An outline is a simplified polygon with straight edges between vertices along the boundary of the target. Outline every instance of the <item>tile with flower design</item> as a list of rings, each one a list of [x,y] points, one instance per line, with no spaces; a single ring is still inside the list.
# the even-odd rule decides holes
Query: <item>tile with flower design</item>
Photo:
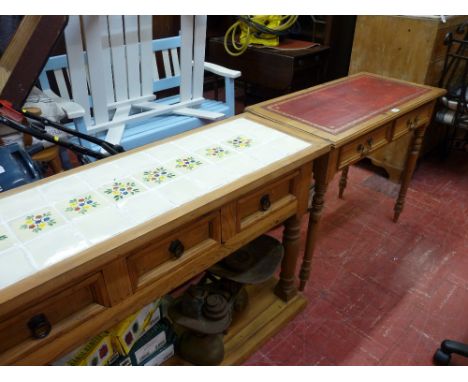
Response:
[[[2,225],[0,227],[0,251],[2,251],[10,247],[15,243],[15,239],[13,238],[11,233],[7,230],[7,228]]]
[[[23,241],[27,241],[40,235],[45,232],[48,232],[64,223],[63,219],[53,208],[49,207],[31,213],[10,222],[9,224],[18,238]]]
[[[133,196],[145,191],[144,187],[132,178],[125,178],[123,179],[115,179],[112,183],[102,186],[99,190],[104,196],[111,200],[118,203],[123,201]]]
[[[147,185],[151,187],[157,186],[161,184],[165,183],[177,177],[177,174],[166,166],[154,166],[156,167],[149,168],[137,174],[136,178],[143,181]]]
[[[231,147],[237,150],[244,150],[250,148],[256,143],[254,139],[251,137],[244,135],[236,135],[224,142],[226,144],[230,147]]]
[[[222,160],[229,156],[231,156],[233,152],[229,149],[223,146],[219,145],[211,145],[204,148],[200,149],[197,153],[207,158],[212,161],[217,161]]]
[[[202,159],[197,156],[188,154],[175,159],[175,160],[170,163],[170,167],[175,170],[184,173],[190,173],[195,170],[204,165],[204,163]]]
[[[57,208],[66,215],[70,219],[87,215],[94,212],[102,206],[108,204],[104,199],[94,192],[89,192],[78,196],[70,198],[57,204]]]

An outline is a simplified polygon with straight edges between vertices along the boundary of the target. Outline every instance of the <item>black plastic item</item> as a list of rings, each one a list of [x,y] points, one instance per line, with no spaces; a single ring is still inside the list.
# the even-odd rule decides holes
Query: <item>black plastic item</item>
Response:
[[[271,206],[270,196],[267,194],[263,196],[262,196],[260,200],[260,207],[262,211],[267,211]]]
[[[445,366],[449,365],[451,358],[451,354],[453,353],[461,355],[468,358],[468,345],[460,342],[449,340],[444,340],[442,343],[440,348],[435,352],[434,357],[434,362],[438,365]]]
[[[0,192],[15,188],[32,182],[41,179],[42,175],[39,168],[28,153],[16,143],[13,143],[6,146],[0,146]]]
[[[39,339],[47,337],[50,332],[52,328],[51,324],[47,318],[44,314],[38,314],[30,319],[27,325],[28,325],[29,328],[33,337],[37,339]]]
[[[184,246],[180,240],[176,239],[177,240],[172,241],[169,246],[169,251],[176,259],[180,258],[183,254],[185,249]]]

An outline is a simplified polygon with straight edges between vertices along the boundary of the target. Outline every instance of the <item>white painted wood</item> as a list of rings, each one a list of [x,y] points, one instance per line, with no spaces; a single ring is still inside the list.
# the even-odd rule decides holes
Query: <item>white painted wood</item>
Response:
[[[195,99],[203,96],[204,67],[203,65],[205,57],[206,26],[207,16],[197,15],[194,21],[194,40],[193,59],[194,63],[193,70],[193,80],[192,95]]]
[[[117,16],[108,16],[112,62],[113,76],[116,99],[116,101],[120,101],[128,99],[128,89],[127,70],[124,40],[123,17],[119,15]]]
[[[173,77],[169,56],[168,50],[163,50],[162,53],[164,68],[165,72],[165,76],[166,78]]]
[[[57,69],[59,70],[54,70],[54,73],[58,88],[60,96],[63,98],[70,99],[70,97],[62,69]]]
[[[69,17],[68,25],[65,30],[65,38],[68,62],[69,63],[70,79],[73,97],[74,101],[78,103],[83,107],[85,112],[84,118],[87,126],[91,125],[90,106],[87,87],[87,81],[86,68],[83,51],[83,46],[81,38],[80,20],[79,16],[72,16]]]
[[[220,65],[214,64],[215,63],[204,62],[204,68],[205,70],[223,77],[233,78],[233,79],[237,78],[241,76],[241,72],[239,71],[226,68]]]
[[[109,120],[107,105],[108,104],[107,97],[108,93],[106,89],[106,82],[105,77],[103,74],[105,70],[104,65],[104,61],[102,51],[102,31],[104,27],[104,16],[83,16],[83,24],[85,35],[90,79],[93,104],[94,117],[96,125],[104,123]]]
[[[142,95],[153,94],[152,73],[152,61],[151,56],[153,56],[152,45],[152,15],[145,15],[139,16],[140,32],[140,43],[141,65],[141,71]]]
[[[141,96],[140,63],[138,36],[138,16],[126,15],[124,18],[125,35],[126,49],[127,64],[128,80],[129,98],[132,98]]]
[[[123,121],[128,122],[134,122],[146,119],[155,116],[170,113],[174,110],[178,108],[192,106],[199,104],[205,100],[201,98],[202,99],[195,99],[182,102],[178,103],[174,105],[166,105],[151,103],[145,103],[133,105],[143,109],[147,109],[147,111],[129,116]],[[89,132],[95,133],[106,130],[121,123],[120,121],[112,121],[98,125],[92,126],[89,128]]]
[[[112,110],[122,106],[127,105],[133,104],[146,101],[151,101],[155,99],[156,98],[154,94],[150,94],[152,95],[147,95],[134,98],[130,99],[126,99],[121,101],[119,101],[108,104],[108,110]]]
[[[185,108],[187,107],[183,108],[179,108],[173,111],[174,114],[188,116],[211,120],[217,120],[221,119],[226,116],[225,115],[225,114],[217,112],[207,111],[207,110],[191,108]]]
[[[115,95],[112,71],[111,53],[110,48],[109,34],[108,17],[102,15],[100,25],[101,29],[102,49],[103,71],[101,75],[103,76],[106,84],[106,88],[107,102],[112,102],[116,100],[116,95]]]
[[[113,144],[120,144],[123,134],[125,127],[125,123],[121,123],[114,126],[108,130],[105,140]],[[131,105],[125,105],[120,107],[116,110],[114,115],[112,121],[123,121],[127,118],[131,108]],[[101,150],[104,152],[106,150]]]
[[[193,72],[192,68],[193,50],[193,16],[183,15],[181,17],[181,58],[180,56],[181,64],[181,74],[180,95],[181,101],[186,101],[192,99],[192,76]]]
[[[155,51],[152,55],[152,59],[153,77],[153,81],[158,81],[160,77],[159,76],[159,72],[158,70],[156,57],[156,53]]]
[[[171,55],[174,72],[174,76],[176,76],[180,75],[180,70],[179,57],[177,48],[173,48],[175,49],[171,49]]]

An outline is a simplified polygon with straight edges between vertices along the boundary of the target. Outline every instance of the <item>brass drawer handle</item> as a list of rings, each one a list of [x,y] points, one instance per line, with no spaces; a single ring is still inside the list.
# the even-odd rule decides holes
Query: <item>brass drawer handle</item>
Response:
[[[183,255],[184,251],[184,246],[180,240],[176,239],[171,242],[169,248],[169,252],[177,259],[181,257]]]
[[[269,194],[265,194],[267,195],[262,196],[260,200],[260,208],[262,211],[266,211],[271,207],[271,203]]]
[[[368,154],[370,147],[371,146],[367,146],[361,143],[357,146],[357,150],[360,154],[365,156],[366,155]],[[369,142],[366,143],[369,145]]]
[[[27,324],[30,330],[33,337],[39,339],[47,337],[50,332],[52,327],[50,323],[45,315],[41,313],[32,317],[28,322]]]
[[[368,147],[371,148],[373,144],[373,139],[372,137],[368,139],[367,142]]]

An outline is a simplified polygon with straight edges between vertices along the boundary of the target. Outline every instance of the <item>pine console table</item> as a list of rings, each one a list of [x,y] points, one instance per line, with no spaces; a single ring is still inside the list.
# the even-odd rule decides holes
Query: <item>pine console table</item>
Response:
[[[406,163],[401,180],[400,190],[394,209],[394,221],[397,222],[404,205],[405,198],[421,147],[425,131],[431,119],[436,99],[445,94],[445,90],[367,73],[359,73],[354,75],[248,107],[247,111],[306,133],[313,139],[321,138],[331,142],[333,149],[314,161],[314,194],[309,220],[305,253],[300,275],[300,290],[303,290],[309,277],[311,261],[319,229],[320,218],[324,204],[324,198],[328,184],[337,171],[342,171],[339,187],[339,197],[342,197],[347,181],[349,166],[371,153],[406,135],[412,135],[412,140],[408,150]]]
[[[251,305],[234,323],[225,339],[225,364],[237,364],[244,360],[307,303],[296,287],[295,268],[298,257],[300,234],[300,219],[307,211],[313,160],[329,151],[331,143],[312,138],[305,133],[255,116],[244,114],[54,176],[0,195],[0,365],[37,365],[48,364],[85,342],[91,337],[111,327],[141,307],[181,285],[237,249],[281,223],[285,225],[283,240],[285,251],[279,279],[251,289]]]

